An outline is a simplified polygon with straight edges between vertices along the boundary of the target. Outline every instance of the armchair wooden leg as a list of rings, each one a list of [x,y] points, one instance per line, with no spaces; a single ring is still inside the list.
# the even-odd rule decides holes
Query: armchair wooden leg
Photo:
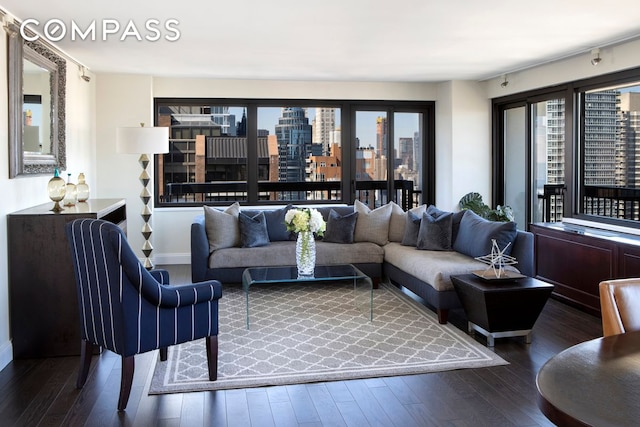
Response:
[[[134,356],[130,356],[126,357],[122,356],[122,374],[121,379],[120,392],[118,404],[118,411],[124,411],[127,405],[131,390],[134,371],[135,367]]]
[[[87,378],[91,362],[93,351],[93,343],[86,340],[81,340],[81,347],[80,362],[76,385],[77,388],[80,389],[84,386]]]
[[[208,366],[209,376],[209,381],[217,381],[218,350],[218,339],[217,335],[215,336],[210,336],[206,337],[206,346]]]
[[[168,356],[168,347],[162,347],[159,349],[160,359],[162,361],[166,361]]]

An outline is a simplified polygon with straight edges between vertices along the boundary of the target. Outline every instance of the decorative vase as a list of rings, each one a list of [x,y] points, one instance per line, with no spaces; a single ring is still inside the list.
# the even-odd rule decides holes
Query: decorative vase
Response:
[[[68,173],[68,180],[66,186],[65,195],[63,201],[64,206],[74,206],[77,201],[77,195],[76,186],[71,181],[71,175],[72,174]]]
[[[78,183],[76,186],[77,198],[78,202],[86,202],[87,199],[88,201],[89,195],[89,187],[87,183],[86,182],[84,173],[80,173],[78,177]]]
[[[296,244],[296,263],[299,279],[310,278],[314,277],[315,262],[316,256],[316,251],[314,235],[311,231],[303,231],[298,233]]]
[[[59,212],[63,210],[59,203],[59,202],[63,200],[65,195],[66,189],[66,184],[63,178],[59,177],[59,169],[55,167],[54,172],[54,177],[49,180],[47,187],[49,197],[55,204],[51,210],[54,212]]]

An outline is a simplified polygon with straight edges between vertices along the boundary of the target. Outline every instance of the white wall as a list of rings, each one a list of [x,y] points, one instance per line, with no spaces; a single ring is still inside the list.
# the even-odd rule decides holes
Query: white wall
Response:
[[[10,338],[7,249],[7,214],[36,205],[49,202],[46,190],[47,183],[51,176],[32,176],[9,179],[8,160],[8,137],[7,84],[0,84],[0,91],[0,130],[0,194],[2,198],[0,205],[0,370],[13,359]],[[95,169],[94,110],[95,100],[94,83],[87,83],[80,79],[75,65],[67,62],[67,78],[66,131],[68,172],[76,179],[79,172],[86,171],[89,185],[95,189],[96,181],[90,172]],[[7,83],[7,66],[6,35],[0,27],[0,81]],[[76,301],[68,301],[68,304],[76,304]]]
[[[461,81],[452,81],[439,84],[436,111],[436,205],[445,210],[456,210],[461,197],[471,191],[480,192],[486,202],[490,203],[491,175],[490,103],[485,94],[485,86],[479,82]]]

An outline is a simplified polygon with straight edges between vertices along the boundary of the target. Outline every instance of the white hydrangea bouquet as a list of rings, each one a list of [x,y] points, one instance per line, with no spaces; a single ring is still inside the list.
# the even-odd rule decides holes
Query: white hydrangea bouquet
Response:
[[[292,231],[297,233],[304,232],[312,232],[319,236],[323,235],[326,229],[326,223],[318,210],[313,208],[297,208],[288,210],[285,216],[285,222],[288,231]]]

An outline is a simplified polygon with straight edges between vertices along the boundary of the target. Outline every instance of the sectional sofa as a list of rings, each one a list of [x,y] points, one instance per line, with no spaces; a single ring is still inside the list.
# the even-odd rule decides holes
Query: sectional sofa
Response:
[[[474,258],[490,253],[493,238],[501,249],[518,260],[517,269],[523,274],[533,276],[533,237],[531,233],[515,229],[517,224],[486,221],[470,211],[450,212],[423,205],[406,212],[393,202],[372,210],[357,200],[354,205],[334,205],[317,207],[327,222],[327,230],[324,236],[316,241],[316,263],[321,265],[338,264],[354,264],[377,283],[385,276],[393,284],[403,286],[422,298],[437,312],[440,323],[446,323],[449,310],[461,306],[449,276],[485,269],[486,265]],[[254,209],[241,209],[237,203],[224,209],[205,206],[203,215],[195,216],[191,226],[191,269],[193,282],[216,279],[223,283],[240,283],[243,270],[248,267],[295,265],[295,236],[286,230],[284,216],[291,207]]]

